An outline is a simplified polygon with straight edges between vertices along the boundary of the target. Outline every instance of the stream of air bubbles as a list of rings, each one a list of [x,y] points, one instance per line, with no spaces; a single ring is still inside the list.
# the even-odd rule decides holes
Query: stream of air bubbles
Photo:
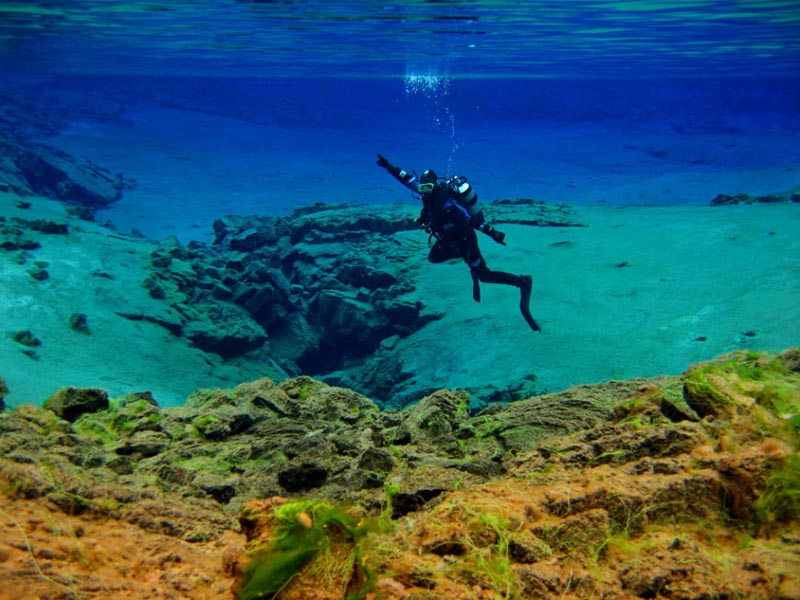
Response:
[[[455,116],[447,101],[452,81],[451,77],[447,75],[446,69],[441,69],[435,66],[427,66],[423,67],[408,65],[404,79],[405,92],[407,96],[423,96],[430,104],[430,119],[435,131],[448,135],[450,144],[448,156],[446,173],[451,175],[451,167],[454,155],[459,146],[456,141]]]

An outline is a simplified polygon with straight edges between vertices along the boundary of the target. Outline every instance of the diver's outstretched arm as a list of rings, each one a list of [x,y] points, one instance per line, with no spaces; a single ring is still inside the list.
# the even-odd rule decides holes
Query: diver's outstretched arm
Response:
[[[382,155],[378,154],[377,164],[388,171],[393,176],[404,185],[413,191],[416,191],[417,180],[415,175],[407,172],[399,167],[392,164]]]

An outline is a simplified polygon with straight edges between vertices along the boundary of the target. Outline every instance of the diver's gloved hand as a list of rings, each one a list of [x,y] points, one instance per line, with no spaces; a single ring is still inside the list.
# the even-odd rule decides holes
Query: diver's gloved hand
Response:
[[[377,161],[377,165],[385,169],[393,176],[405,185],[409,185],[409,182],[414,179],[414,176],[404,171],[399,167],[390,163],[385,157],[380,154],[377,154],[378,158]]]
[[[430,227],[430,222],[426,215],[423,214],[416,218],[415,221],[419,228],[424,230],[427,233],[431,233],[432,231]]]
[[[490,235],[494,241],[502,245],[507,245],[505,241],[505,233],[495,230],[494,229]]]
[[[496,242],[502,245],[507,245],[505,241],[505,233],[499,231],[495,229],[490,225],[485,223],[481,228],[481,231],[486,234],[490,237]]]
[[[378,158],[377,161],[377,165],[384,168],[388,170],[392,170],[393,169],[393,165],[383,156],[381,154],[377,154]]]

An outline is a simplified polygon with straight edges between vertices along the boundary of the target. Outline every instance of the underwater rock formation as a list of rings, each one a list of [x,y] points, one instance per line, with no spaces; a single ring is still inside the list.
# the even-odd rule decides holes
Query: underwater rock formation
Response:
[[[417,247],[406,244],[404,234],[417,230],[415,206],[402,205],[383,207],[316,204],[299,209],[287,217],[225,217],[214,222],[215,239],[211,246],[193,242],[184,247],[174,238],[162,242],[152,254],[152,274],[143,284],[153,298],[165,300],[182,317],[179,334],[188,336],[199,348],[231,358],[258,349],[266,340],[269,355],[289,373],[328,374],[331,382],[354,381],[362,392],[379,397],[389,397],[394,386],[404,380],[402,369],[387,368],[377,352],[442,316],[426,310],[425,303],[404,297],[414,289],[414,273],[426,260]],[[576,226],[570,207],[519,199],[492,202],[492,214],[497,222],[542,226]],[[421,391],[417,388],[403,391],[405,398]],[[357,374],[351,381],[342,370]]]
[[[289,217],[228,217],[215,221],[215,241],[210,247],[194,243],[185,248],[172,239],[153,252],[153,276],[147,284],[180,311],[195,332],[205,330],[207,339],[193,339],[198,346],[230,357],[252,350],[256,343],[229,343],[220,353],[211,322],[219,323],[220,332],[243,329],[260,331],[269,338],[270,350],[279,363],[291,365],[289,371],[317,373],[338,368],[345,360],[370,354],[386,336],[411,333],[432,317],[422,314],[423,307],[398,298],[412,286],[406,276],[393,274],[393,265],[388,263],[386,243],[379,235],[411,228],[414,224],[406,211],[398,210],[386,217],[385,210],[345,207],[317,206],[296,211]],[[202,319],[204,313],[214,314],[213,319]]]
[[[758,195],[756,196],[744,193],[730,194],[719,193],[710,203],[711,206],[724,206],[742,204],[765,203],[778,203],[789,202],[800,203],[800,192],[796,192],[789,194],[776,194]]]
[[[0,191],[12,192],[20,196],[40,195],[83,207],[92,212],[99,208],[106,208],[119,199],[124,191],[133,187],[135,182],[119,173],[115,174],[89,160],[82,160],[54,147],[37,141],[42,136],[53,135],[66,128],[73,119],[88,119],[109,122],[118,120],[121,106],[87,106],[85,102],[71,102],[55,95],[45,99],[46,91],[27,88],[14,89],[4,89],[0,94]]]
[[[692,367],[681,376],[613,382],[520,401],[470,417],[461,391],[437,390],[409,410],[380,412],[371,399],[303,376],[277,385],[265,378],[227,390],[199,390],[181,407],[161,409],[149,393],[129,395],[67,421],[48,409],[25,405],[0,414],[0,491],[3,501],[0,571],[6,594],[44,597],[61,591],[109,599],[123,590],[132,594],[200,598],[280,598],[463,598],[700,597],[797,598],[800,591],[799,535],[800,349],[774,355],[741,351]],[[99,552],[109,540],[135,540],[137,550]],[[158,577],[143,578],[153,568]]]
[[[67,387],[59,390],[44,402],[43,408],[50,410],[63,419],[70,422],[74,422],[84,414],[90,413],[109,408],[108,393],[100,389]]]
[[[67,235],[69,231],[68,225],[50,220],[38,219],[31,220],[16,218],[7,219],[0,216],[0,248],[9,252],[35,250],[41,246],[39,242],[28,237],[28,232],[37,232],[48,235]]]
[[[0,171],[4,181],[2,185],[4,189],[22,196],[39,195],[92,209],[106,208],[120,198],[124,190],[132,187],[135,183],[120,174],[115,174],[89,161],[83,161],[55,148],[41,145],[20,147],[14,144],[0,140],[0,149],[5,159]]]

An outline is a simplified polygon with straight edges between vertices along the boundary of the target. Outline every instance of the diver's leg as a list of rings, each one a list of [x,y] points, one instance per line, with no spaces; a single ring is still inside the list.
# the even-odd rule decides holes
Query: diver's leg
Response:
[[[471,269],[471,273],[473,284],[473,298],[476,302],[480,302],[481,300],[480,283],[480,279],[475,269]]]
[[[533,331],[541,332],[541,328],[530,313],[530,303],[532,292],[532,277],[529,275],[520,276],[522,280],[520,288],[521,292],[520,305],[520,310],[523,316]]]
[[[480,251],[477,240],[477,236],[473,230],[466,240],[464,245],[461,250],[463,259],[466,261],[473,275],[473,280],[478,280],[488,283],[496,283],[520,287],[522,283],[521,277],[500,271],[493,271],[489,269]]]
[[[520,310],[524,318],[533,331],[541,331],[540,327],[530,313],[530,303],[532,292],[532,277],[528,275],[515,275],[500,271],[493,271],[489,269],[480,253],[476,242],[469,255],[465,256],[470,267],[473,280],[473,296],[478,302],[480,298],[480,293],[478,281],[508,285],[520,288]]]
[[[480,281],[481,279],[481,270],[486,268],[485,263],[479,249],[477,241],[477,237],[473,229],[470,231],[460,248],[459,248],[463,259],[469,267],[473,283],[473,299],[477,302],[481,301]]]

